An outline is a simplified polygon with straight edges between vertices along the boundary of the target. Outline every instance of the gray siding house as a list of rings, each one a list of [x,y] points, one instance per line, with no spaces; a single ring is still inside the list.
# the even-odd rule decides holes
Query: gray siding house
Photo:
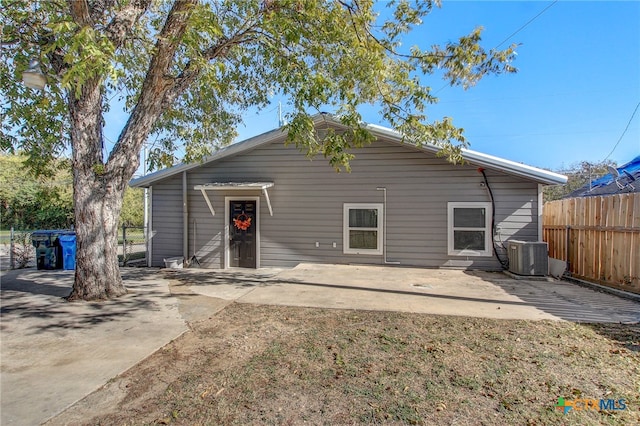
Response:
[[[408,266],[499,270],[506,255],[502,243],[509,239],[542,241],[542,186],[567,182],[565,176],[469,150],[464,151],[465,165],[454,165],[435,155],[437,149],[431,146],[419,147],[406,143],[393,130],[371,125],[368,129],[378,138],[371,145],[355,150],[350,173],[336,173],[324,158],[309,159],[294,147],[284,145],[286,134],[280,129],[228,146],[198,164],[182,164],[132,181],[131,186],[149,188],[148,266],[164,266],[164,259],[175,257],[195,258],[205,268],[259,267],[292,267],[301,262],[348,264],[396,264]]]

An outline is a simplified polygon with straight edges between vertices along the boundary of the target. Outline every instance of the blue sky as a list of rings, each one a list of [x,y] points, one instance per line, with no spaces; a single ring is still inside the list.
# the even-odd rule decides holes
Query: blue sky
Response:
[[[456,39],[479,26],[483,26],[483,45],[487,48],[496,47],[516,31],[500,48],[519,43],[516,62],[517,74],[487,77],[469,90],[447,87],[444,81],[433,78],[424,81],[436,91],[441,102],[428,110],[429,117],[435,120],[447,116],[452,117],[455,125],[464,128],[470,149],[539,167],[556,170],[584,161],[597,162],[609,157],[620,165],[640,154],[640,110],[630,119],[640,101],[640,2],[596,1],[585,2],[569,1],[443,1],[442,8],[436,9],[414,33],[409,43],[423,47]],[[244,126],[239,129],[241,140],[275,128],[278,124],[277,106],[279,99],[275,97],[272,106],[258,112],[247,112]],[[374,109],[367,108],[363,113],[365,122],[384,125]],[[532,21],[528,22],[549,6],[547,10]]]
[[[540,167],[555,169],[580,161],[594,162],[604,160],[620,138],[640,100],[640,2],[586,2],[558,1],[505,43],[521,43],[515,64],[519,71],[515,74],[488,78],[466,92],[457,88],[447,88],[439,93],[440,104],[432,110],[433,116],[450,115],[458,126],[464,127],[472,149]],[[475,24],[485,27],[483,39],[488,47],[496,46],[536,16],[553,2],[445,2],[442,8],[432,15],[434,25],[451,25],[447,31],[465,31]],[[610,157],[621,165],[640,153],[640,110]]]
[[[558,1],[504,44],[521,43],[515,64],[519,71],[515,74],[488,78],[466,92],[457,88],[448,88],[439,93],[441,102],[432,112],[436,115],[451,115],[458,126],[464,127],[472,149],[540,167],[555,169],[580,161],[594,162],[604,160],[620,138],[640,100],[640,2],[586,2]],[[485,29],[483,40],[488,47],[495,47],[553,2],[446,2],[433,16],[434,25],[440,15],[447,23],[457,22],[451,26],[460,32],[473,25],[482,25]],[[640,110],[610,157],[621,165],[640,153]]]

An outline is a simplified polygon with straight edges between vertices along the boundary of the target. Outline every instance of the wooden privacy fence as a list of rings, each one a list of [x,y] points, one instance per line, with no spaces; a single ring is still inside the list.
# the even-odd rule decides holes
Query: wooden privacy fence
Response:
[[[616,288],[640,294],[640,192],[603,196],[566,199],[545,203],[543,213],[543,231],[544,239],[548,244],[549,256],[567,262],[567,270],[572,276]]]

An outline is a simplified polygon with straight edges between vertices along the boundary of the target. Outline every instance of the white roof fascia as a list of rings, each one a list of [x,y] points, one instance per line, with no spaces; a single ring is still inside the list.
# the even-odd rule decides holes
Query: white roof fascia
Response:
[[[539,182],[552,185],[563,184],[567,183],[567,176],[556,173],[524,164],[478,152],[470,150],[463,149],[463,157],[471,162],[495,168],[524,177],[531,178]]]

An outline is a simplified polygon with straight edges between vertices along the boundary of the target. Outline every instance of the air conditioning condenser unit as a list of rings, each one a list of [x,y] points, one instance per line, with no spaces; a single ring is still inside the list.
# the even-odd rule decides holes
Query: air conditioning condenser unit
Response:
[[[509,265],[509,271],[514,274],[528,276],[544,276],[548,274],[548,248],[546,242],[534,242],[514,240],[510,240],[507,242]]]

